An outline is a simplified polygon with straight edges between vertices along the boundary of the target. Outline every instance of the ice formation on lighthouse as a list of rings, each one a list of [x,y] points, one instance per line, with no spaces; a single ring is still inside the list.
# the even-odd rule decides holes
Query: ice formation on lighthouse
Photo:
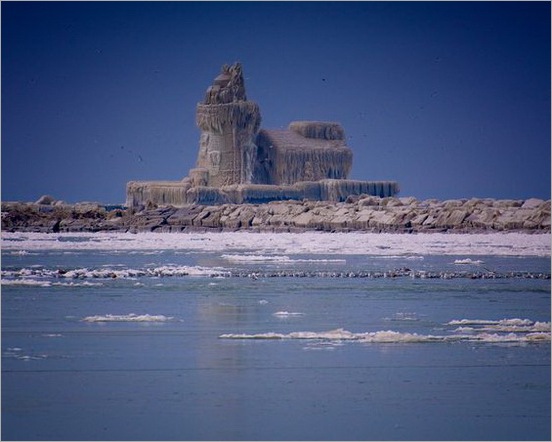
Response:
[[[360,181],[347,179],[352,166],[353,151],[346,145],[344,130],[339,123],[315,121],[293,121],[286,130],[260,129],[261,115],[259,105],[247,99],[241,64],[237,63],[230,66],[224,65],[220,73],[208,88],[203,102],[197,104],[196,122],[201,132],[196,167],[181,181],[132,181],[127,184],[127,206],[138,207],[150,204],[180,206],[189,204],[260,203],[277,200],[302,199],[341,201],[352,195],[394,196],[398,191],[398,184],[393,181]]]

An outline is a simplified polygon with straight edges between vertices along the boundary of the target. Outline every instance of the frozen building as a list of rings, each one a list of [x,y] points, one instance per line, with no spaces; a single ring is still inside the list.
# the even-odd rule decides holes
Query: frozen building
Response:
[[[364,194],[384,197],[396,195],[399,185],[393,181],[360,181],[347,179],[352,166],[352,150],[346,145],[344,129],[336,122],[302,121],[291,122],[287,130],[260,129],[261,117],[259,106],[255,102],[247,100],[241,65],[237,63],[231,66],[225,65],[206,92],[204,102],[197,104],[196,121],[201,133],[196,168],[189,170],[189,176],[180,181],[132,181],[127,184],[127,207],[138,207],[150,204],[180,206],[189,204],[260,203],[277,200],[302,199],[344,201],[348,196]]]

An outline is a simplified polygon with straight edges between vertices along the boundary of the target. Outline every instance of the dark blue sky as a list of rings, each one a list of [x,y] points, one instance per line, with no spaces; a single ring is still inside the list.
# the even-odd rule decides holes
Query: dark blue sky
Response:
[[[195,164],[200,133],[195,125],[195,108],[223,64],[239,61],[243,64],[248,98],[260,104],[264,128],[283,128],[294,119],[341,121],[354,154],[353,179],[398,180],[402,196],[440,199],[482,197],[507,198],[550,197],[550,2],[219,2],[44,2],[2,2],[2,199],[33,201],[44,193],[71,202],[86,200],[120,203],[124,200],[127,180],[182,179]]]

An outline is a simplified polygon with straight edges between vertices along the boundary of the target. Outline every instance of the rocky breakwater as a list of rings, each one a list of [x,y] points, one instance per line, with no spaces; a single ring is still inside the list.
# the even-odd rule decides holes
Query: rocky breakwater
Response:
[[[420,201],[413,197],[397,198],[393,197],[383,198],[362,195],[357,197],[349,197],[346,202],[341,203],[318,201],[281,201],[262,204],[225,204],[213,206],[194,204],[183,207],[147,207],[140,210],[105,206],[98,203],[80,203],[71,205],[56,201],[52,198],[43,198],[35,203],[2,202],[2,231],[64,232],[95,232],[99,231],[138,232],[179,232],[205,230],[289,231],[296,232],[307,230],[338,231],[397,232],[403,233],[426,232],[453,232],[462,233],[519,231],[539,233],[549,233],[551,228],[551,202],[533,198],[524,200],[463,199],[442,201],[434,200]]]

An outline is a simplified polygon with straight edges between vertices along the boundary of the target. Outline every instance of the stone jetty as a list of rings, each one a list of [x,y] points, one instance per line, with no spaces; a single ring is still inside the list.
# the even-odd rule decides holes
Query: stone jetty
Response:
[[[181,207],[167,206],[158,207],[153,205],[137,208],[118,207],[89,202],[73,204],[67,204],[46,196],[34,203],[2,202],[2,231],[55,232],[92,232],[105,231],[138,233],[143,232],[233,231],[240,230],[264,232],[298,232],[312,230],[331,232],[361,231],[370,232],[420,233],[443,232],[459,233],[514,232],[551,233],[551,202],[533,198],[525,200],[459,199],[442,201],[436,200],[419,200],[413,197],[378,197],[366,195],[349,196],[344,202],[311,201],[277,201],[261,204],[219,204],[215,205],[189,204]]]

